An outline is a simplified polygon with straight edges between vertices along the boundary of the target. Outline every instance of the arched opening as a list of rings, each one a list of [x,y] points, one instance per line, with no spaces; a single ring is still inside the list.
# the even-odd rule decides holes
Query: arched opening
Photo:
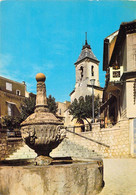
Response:
[[[81,65],[80,70],[80,74],[82,80],[83,77],[83,67]]]
[[[109,108],[109,116],[110,122],[112,125],[116,124],[117,120],[118,113],[117,112],[117,98],[114,96],[113,95],[110,101]]]
[[[91,69],[91,76],[94,76],[94,66],[92,64]]]
[[[77,133],[84,132],[85,131],[85,127],[84,122],[82,119],[78,119],[76,122],[75,127],[75,132]]]

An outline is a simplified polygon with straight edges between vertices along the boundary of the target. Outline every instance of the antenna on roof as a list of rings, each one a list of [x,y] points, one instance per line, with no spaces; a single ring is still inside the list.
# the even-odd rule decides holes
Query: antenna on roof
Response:
[[[87,32],[85,32],[85,44],[87,44]]]

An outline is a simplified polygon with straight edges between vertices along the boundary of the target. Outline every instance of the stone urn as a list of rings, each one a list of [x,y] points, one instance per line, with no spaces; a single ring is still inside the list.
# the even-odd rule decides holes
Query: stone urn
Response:
[[[37,88],[36,105],[34,113],[29,116],[26,120],[21,123],[21,131],[23,139],[27,145],[31,148],[36,152],[38,156],[44,156],[48,157],[50,152],[59,145],[64,138],[66,134],[65,133],[65,129],[62,122],[52,113],[50,112],[49,111],[47,103],[46,91],[45,80],[46,78],[44,74],[40,73],[39,72],[36,76],[37,84]]]

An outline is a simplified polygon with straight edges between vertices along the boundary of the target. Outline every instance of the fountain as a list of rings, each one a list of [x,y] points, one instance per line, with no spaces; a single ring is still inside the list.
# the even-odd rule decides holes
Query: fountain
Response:
[[[80,160],[75,161],[71,159],[67,158],[62,159],[58,158],[55,159],[50,157],[50,152],[60,144],[66,136],[66,130],[62,123],[54,114],[50,113],[47,104],[46,92],[45,81],[46,78],[44,74],[39,73],[36,75],[37,85],[37,90],[36,105],[34,113],[29,116],[21,125],[21,131],[23,139],[27,145],[37,153],[37,157],[32,161],[28,159],[13,161],[4,162],[5,164],[1,163],[0,172],[0,194],[5,195],[12,195],[16,194],[23,195],[65,195],[93,195],[97,193],[102,190],[103,184],[103,165],[101,159],[89,159],[88,161]]]
[[[65,135],[65,130],[62,122],[58,119],[56,117],[53,113],[49,112],[46,95],[45,79],[46,79],[45,75],[41,73],[36,74],[37,86],[37,90],[36,103],[35,112],[28,117],[21,125],[22,126],[21,130],[22,136],[25,142],[30,148],[34,149],[38,156],[36,159],[36,164],[40,166],[40,159],[42,160],[41,162],[45,164],[50,164],[52,160],[49,156],[49,153],[55,148],[59,145],[64,138],[66,134]]]

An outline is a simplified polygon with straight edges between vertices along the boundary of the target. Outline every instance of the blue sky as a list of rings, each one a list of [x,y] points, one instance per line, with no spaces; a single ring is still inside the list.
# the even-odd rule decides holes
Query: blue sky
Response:
[[[56,101],[61,101],[70,100],[69,94],[73,89],[75,85],[75,69],[74,65],[80,53],[85,40],[85,32],[88,32],[88,42],[91,46],[93,52],[100,62],[99,68],[100,72],[100,85],[103,87],[105,83],[105,72],[102,71],[103,51],[103,42],[104,38],[119,29],[121,22],[127,22],[136,19],[136,1],[86,1],[88,0],[80,1],[60,0],[41,1],[37,0],[33,1],[9,0],[0,2],[0,75],[19,82],[25,81],[27,85],[27,91],[36,93],[36,86],[35,75],[39,72],[43,72],[46,76],[47,80],[46,81],[47,95],[50,94],[55,97]]]

